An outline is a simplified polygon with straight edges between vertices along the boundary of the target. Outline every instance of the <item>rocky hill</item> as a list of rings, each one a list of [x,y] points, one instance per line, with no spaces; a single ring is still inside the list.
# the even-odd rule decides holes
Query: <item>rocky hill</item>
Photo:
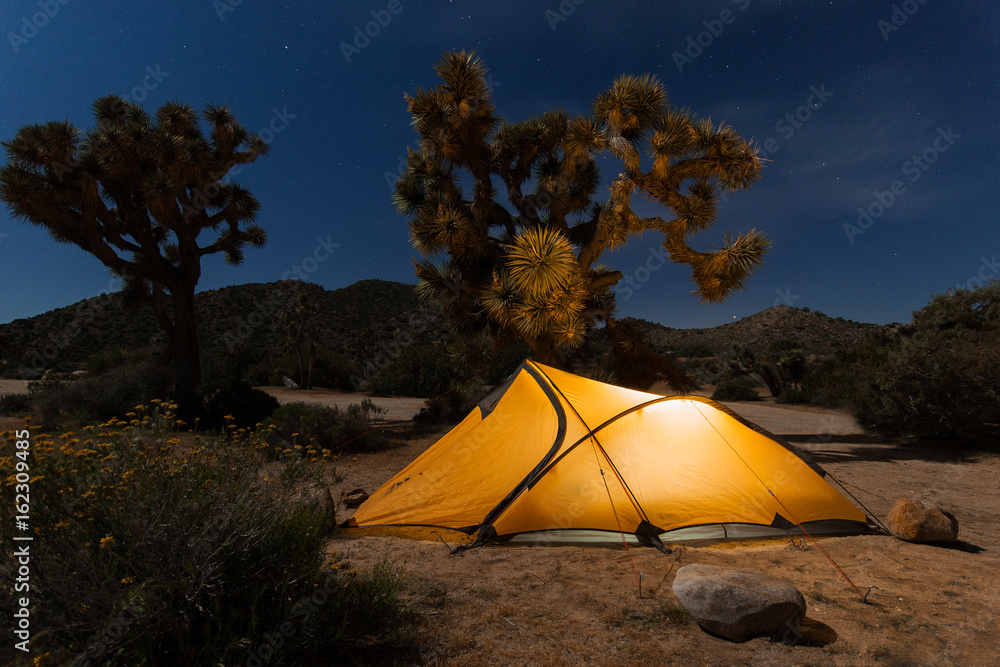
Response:
[[[314,341],[359,366],[399,346],[426,346],[443,341],[445,329],[440,314],[419,304],[412,285],[370,279],[333,291],[311,283],[290,280],[271,283],[238,285],[197,294],[200,342],[203,361],[235,357],[245,361],[277,357],[288,352],[289,325],[296,320],[295,308],[301,293],[316,310],[313,320]],[[156,354],[165,347],[165,339],[148,305],[126,310],[117,295],[106,294],[26,319],[0,325],[0,375],[28,379],[50,368],[75,371],[90,357],[123,348]],[[737,343],[761,350],[773,341],[792,340],[809,355],[824,356],[851,345],[878,327],[785,306],[777,306],[735,322],[707,329],[677,329],[633,318],[632,323],[646,330],[654,349],[684,357],[716,356]]]
[[[650,342],[658,351],[671,352],[678,356],[714,356],[724,352],[734,344],[761,350],[774,341],[787,340],[794,342],[809,356],[826,356],[835,353],[837,349],[852,347],[863,337],[879,329],[879,325],[856,322],[783,305],[778,305],[734,322],[711,328],[697,329],[675,329],[642,320],[632,319],[632,323],[646,330]]]
[[[378,280],[367,280],[333,291],[314,284],[290,280],[270,283],[233,286],[199,293],[196,297],[200,343],[203,360],[227,354],[258,357],[279,356],[287,350],[289,324],[296,320],[295,309],[301,293],[316,310],[313,320],[314,338],[319,345],[362,363],[395,338],[416,330],[415,344],[431,343],[443,329],[438,314],[420,306],[412,285]],[[6,377],[27,377],[50,368],[73,371],[92,356],[123,348],[155,353],[164,349],[166,341],[149,306],[127,309],[117,295],[106,294],[26,319],[20,319],[0,326],[0,368]]]

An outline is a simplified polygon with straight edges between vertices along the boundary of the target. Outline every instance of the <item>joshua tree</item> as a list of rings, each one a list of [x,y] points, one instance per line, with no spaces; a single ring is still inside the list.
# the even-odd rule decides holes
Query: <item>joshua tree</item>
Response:
[[[312,334],[315,327],[315,319],[318,309],[305,292],[298,292],[293,314],[290,316],[288,334],[288,346],[294,351],[298,367],[299,387],[303,389],[311,389],[311,375],[316,352],[316,344]]]
[[[612,343],[613,367],[620,382],[647,387],[660,373],[676,386],[688,379],[671,363],[650,351],[641,333],[616,320],[614,287],[624,275],[599,263],[602,255],[644,232],[661,233],[664,257],[690,267],[696,293],[703,302],[719,302],[743,286],[770,245],[756,230],[734,237],[727,234],[723,246],[703,252],[688,246],[688,236],[706,230],[715,222],[719,194],[747,189],[759,176],[762,163],[754,148],[731,128],[696,119],[691,112],[669,106],[663,85],[650,75],[620,77],[594,101],[591,115],[572,117],[559,110],[522,122],[509,123],[495,113],[483,64],[474,54],[447,53],[436,69],[444,84],[405,96],[419,137],[419,149],[409,151],[406,170],[399,179],[394,198],[398,211],[409,217],[412,243],[425,259],[415,264],[420,295],[440,301],[463,337],[461,348],[466,356],[482,356],[484,347],[498,347],[520,338],[539,362],[559,365],[584,342],[593,325],[604,323]],[[596,158],[607,153],[621,162],[621,171],[610,185],[607,202],[594,202],[600,181]],[[630,205],[636,193],[667,208],[667,217],[639,217]],[[503,186],[510,209],[497,201]]]
[[[260,205],[252,194],[234,182],[223,182],[230,170],[266,154],[268,146],[261,138],[245,131],[227,107],[207,106],[202,115],[211,128],[207,137],[203,133],[196,113],[189,105],[166,103],[151,117],[141,106],[112,95],[95,101],[96,127],[83,133],[67,121],[25,126],[5,146],[8,162],[0,171],[0,196],[16,217],[46,228],[56,241],[77,244],[123,278],[127,295],[149,298],[169,342],[162,361],[174,364],[179,399],[186,400],[200,383],[200,361],[195,318],[194,295],[204,255],[222,252],[229,263],[237,266],[242,261],[245,246],[260,247],[266,242],[265,231],[255,223]],[[202,234],[211,237],[199,245]]]

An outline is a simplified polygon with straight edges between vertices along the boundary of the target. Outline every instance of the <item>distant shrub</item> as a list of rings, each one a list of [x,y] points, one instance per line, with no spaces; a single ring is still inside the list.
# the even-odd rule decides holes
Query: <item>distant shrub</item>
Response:
[[[289,443],[309,445],[329,450],[339,450],[342,446],[346,451],[365,452],[382,451],[391,445],[384,431],[376,427],[387,411],[366,398],[359,404],[351,404],[345,409],[296,402],[283,405],[275,411],[270,421],[275,427],[275,432]]]
[[[246,380],[228,378],[204,383],[202,388],[203,416],[199,426],[209,429],[221,428],[232,424],[240,428],[250,428],[270,417],[279,407],[277,399],[263,391],[253,388]]]
[[[29,384],[29,392],[45,426],[49,428],[56,426],[68,418],[84,423],[107,420],[113,417],[122,418],[138,404],[147,403],[154,398],[163,399],[168,397],[173,381],[173,374],[171,370],[153,362],[125,363],[99,375],[89,375],[74,380],[58,381],[46,380]]]
[[[961,289],[937,296],[926,306],[915,313],[912,323],[868,338],[851,350],[840,352],[834,361],[824,365],[821,373],[811,373],[804,386],[822,402],[850,409],[864,428],[886,436],[911,436],[924,440],[947,441],[996,448],[1000,432],[1000,353],[997,342],[1000,338],[1000,283],[996,281],[975,290]]]
[[[321,464],[295,458],[269,463],[261,448],[266,432],[244,433],[228,442],[217,436],[182,443],[164,425],[171,415],[156,404],[155,427],[138,426],[123,430],[121,422],[102,425],[101,434],[60,443],[39,435],[32,438],[32,492],[54,501],[32,504],[32,519],[45,528],[46,549],[32,552],[32,592],[46,600],[45,614],[32,615],[32,653],[48,664],[171,665],[281,665],[369,663],[373,646],[387,649],[397,643],[404,620],[398,596],[402,582],[395,568],[382,562],[363,575],[341,569],[338,557],[326,554],[327,539],[334,525],[332,511],[314,500]],[[0,475],[14,476],[14,456],[0,457]],[[0,650],[0,662],[15,664],[11,644]],[[13,521],[0,527],[0,538],[11,545]],[[14,441],[6,441],[4,451],[14,451]]]
[[[805,392],[799,389],[794,388],[790,388],[782,391],[776,399],[776,403],[795,405],[807,404],[810,402],[809,398]]]
[[[403,348],[398,357],[381,370],[371,382],[371,391],[377,394],[430,398],[434,397],[450,389],[459,377],[447,351],[439,346]]]
[[[125,365],[139,361],[137,353],[129,348],[121,345],[118,345],[106,350],[101,351],[88,357],[85,363],[85,368],[90,375],[101,375]]]
[[[734,379],[721,382],[716,388],[711,397],[713,400],[724,401],[756,401],[761,399],[754,389],[756,385],[751,378],[745,376]]]
[[[0,395],[0,414],[9,415],[20,415],[30,411],[32,407],[31,397],[28,394],[23,393],[19,394],[6,394]]]
[[[359,370],[355,364],[343,355],[324,348],[317,350],[313,364],[311,378],[313,386],[350,391],[354,390],[351,379]]]
[[[714,351],[705,344],[694,344],[678,349],[674,356],[690,358],[702,358],[715,356]]]

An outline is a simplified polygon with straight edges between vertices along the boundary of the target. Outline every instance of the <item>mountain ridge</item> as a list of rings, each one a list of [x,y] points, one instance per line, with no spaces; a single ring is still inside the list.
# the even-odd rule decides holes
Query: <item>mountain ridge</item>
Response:
[[[280,354],[287,349],[288,327],[296,318],[295,309],[300,293],[317,308],[313,322],[315,342],[362,366],[394,346],[442,344],[448,338],[443,319],[436,310],[419,302],[413,285],[370,278],[335,290],[297,280],[241,284],[197,293],[196,300],[202,358],[239,354],[248,359],[265,353]],[[92,355],[124,347],[158,354],[167,342],[148,305],[127,309],[116,294],[102,294],[70,305],[0,325],[0,375],[29,379],[49,369],[76,370]],[[799,344],[807,355],[822,356],[833,354],[838,348],[850,346],[882,325],[854,322],[780,304],[731,323],[705,328],[679,329],[636,318],[623,318],[645,331],[654,350],[685,356],[713,356],[736,344],[762,348],[778,340],[791,340]]]

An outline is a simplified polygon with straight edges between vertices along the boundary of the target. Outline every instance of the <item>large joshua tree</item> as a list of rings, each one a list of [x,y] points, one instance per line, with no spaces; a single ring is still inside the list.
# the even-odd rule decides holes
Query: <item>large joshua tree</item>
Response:
[[[227,107],[207,106],[202,115],[210,128],[206,137],[194,109],[179,103],[166,103],[151,117],[142,107],[116,96],[106,96],[93,104],[97,126],[84,133],[66,121],[25,126],[5,146],[8,162],[0,171],[0,196],[16,217],[46,228],[56,241],[77,244],[123,278],[126,295],[148,298],[169,341],[162,360],[174,366],[179,397],[190,397],[201,381],[194,297],[204,255],[222,252],[229,264],[240,264],[246,246],[261,247],[266,241],[265,231],[255,223],[260,205],[252,194],[234,182],[223,180],[234,167],[249,163],[266,154],[268,146],[261,138],[244,130]]]
[[[641,333],[615,318],[614,287],[624,274],[599,263],[605,251],[619,248],[643,232],[660,233],[665,254],[675,264],[689,265],[697,296],[705,303],[719,302],[744,286],[770,245],[756,229],[738,236],[727,234],[723,245],[706,251],[690,247],[689,237],[714,225],[720,195],[747,189],[759,176],[762,163],[754,148],[729,127],[698,119],[689,111],[669,106],[663,85],[652,76],[622,76],[596,98],[590,116],[571,117],[559,110],[511,124],[495,113],[484,65],[477,56],[463,52],[446,54],[435,69],[444,83],[406,96],[420,145],[410,152],[393,199],[399,211],[410,218],[411,242],[425,259],[415,263],[420,295],[443,303],[461,336],[458,347],[465,356],[480,356],[515,339],[523,340],[536,360],[559,366],[581,346],[594,324],[604,323],[612,344],[613,368],[620,382],[647,387],[660,375],[678,387],[687,379],[674,364],[650,351]],[[607,153],[621,162],[621,171],[610,185],[606,202],[595,202],[600,181],[596,158]],[[639,217],[630,206],[633,195],[641,195],[667,209],[665,216]],[[498,202],[503,187],[509,207]]]

